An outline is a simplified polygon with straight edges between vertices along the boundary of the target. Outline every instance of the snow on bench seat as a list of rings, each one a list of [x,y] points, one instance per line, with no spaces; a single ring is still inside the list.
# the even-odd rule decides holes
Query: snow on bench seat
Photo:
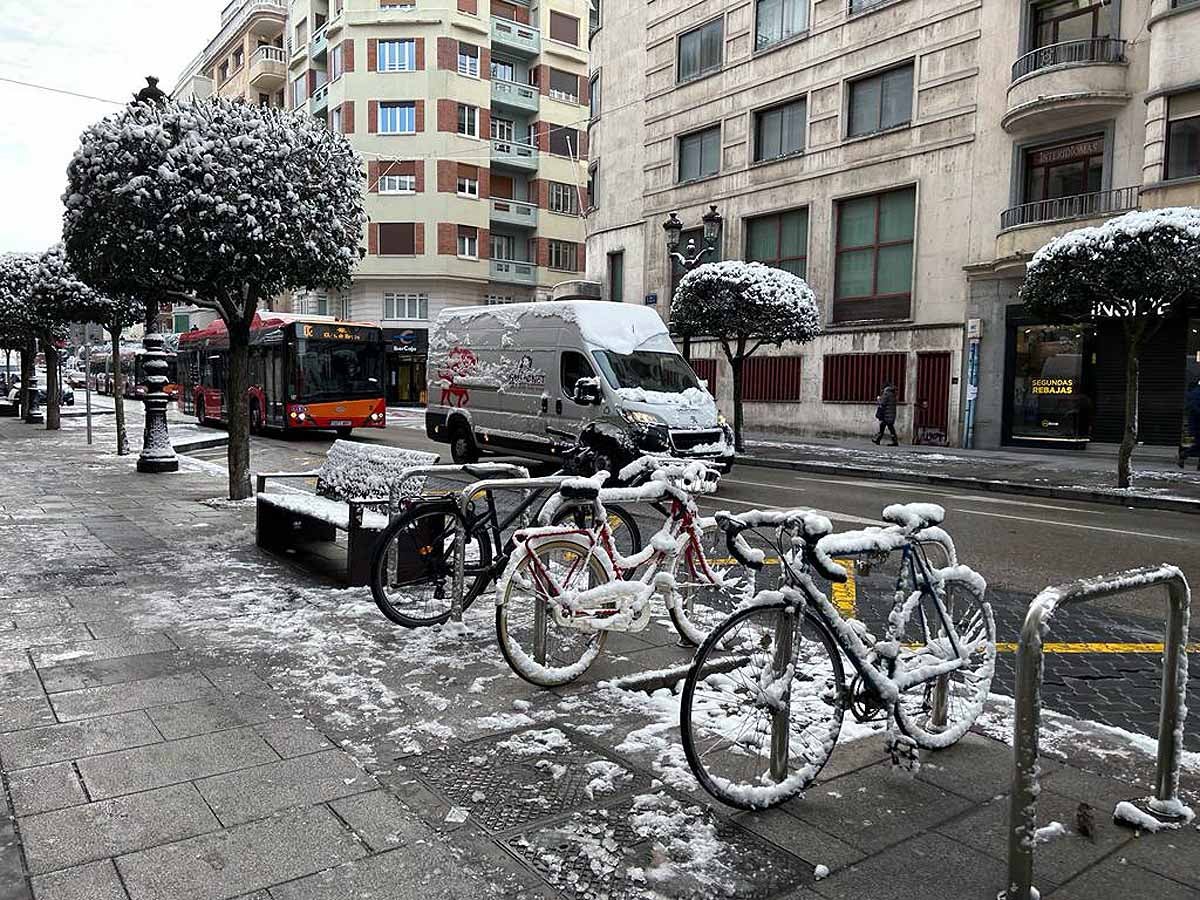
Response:
[[[351,499],[364,498],[395,501],[419,494],[424,486],[425,478],[414,478],[401,485],[398,495],[393,498],[393,490],[404,469],[435,464],[439,458],[437,454],[421,451],[337,439],[333,444],[319,470],[316,491],[318,495],[334,500],[347,501]]]
[[[348,531],[350,527],[350,508],[347,502],[305,493],[260,493],[258,496],[260,501],[289,512],[301,515],[324,522],[340,530]],[[362,528],[369,530],[383,530],[389,522],[388,516],[381,513],[363,510]]]

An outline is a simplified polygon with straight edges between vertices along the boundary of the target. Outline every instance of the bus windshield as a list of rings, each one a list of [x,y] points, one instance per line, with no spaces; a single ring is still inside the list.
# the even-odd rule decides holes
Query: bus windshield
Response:
[[[379,343],[348,343],[337,341],[320,341],[300,338],[295,341],[296,381],[297,399],[311,401],[357,397],[374,398],[383,396],[382,372],[383,356]]]
[[[640,388],[646,391],[669,393],[680,393],[699,386],[696,376],[681,356],[676,353],[644,351],[636,351],[631,354],[619,354],[610,350],[596,350],[594,355],[607,380],[613,388]]]

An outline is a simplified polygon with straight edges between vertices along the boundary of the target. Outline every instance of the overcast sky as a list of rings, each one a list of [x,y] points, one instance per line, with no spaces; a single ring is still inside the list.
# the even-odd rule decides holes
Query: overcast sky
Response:
[[[170,92],[183,68],[216,33],[225,0],[0,0],[0,79],[16,79],[125,103],[144,83],[144,75],[158,75],[163,89]],[[65,170],[82,130],[90,123],[117,109],[117,104],[78,98],[0,81],[0,250],[42,250],[60,239]]]

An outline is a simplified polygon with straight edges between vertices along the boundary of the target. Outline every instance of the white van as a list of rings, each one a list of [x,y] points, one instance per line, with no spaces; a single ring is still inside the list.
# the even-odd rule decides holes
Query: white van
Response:
[[[429,332],[427,432],[431,439],[450,444],[455,462],[472,462],[484,451],[551,460],[580,442],[596,451],[597,468],[615,469],[645,452],[711,460],[729,469],[734,455],[732,434],[711,395],[676,349],[661,318],[650,308],[590,300],[576,300],[444,309]]]

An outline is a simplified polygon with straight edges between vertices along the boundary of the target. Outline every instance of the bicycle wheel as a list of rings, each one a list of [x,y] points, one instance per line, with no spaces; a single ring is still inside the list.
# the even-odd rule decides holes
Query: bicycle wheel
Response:
[[[553,687],[568,683],[583,674],[600,653],[608,632],[591,633],[557,624],[551,612],[551,605],[557,603],[553,591],[579,591],[607,583],[613,579],[606,556],[593,552],[585,542],[568,536],[526,542],[514,554],[497,588],[496,628],[501,651],[512,669],[526,681],[541,687]],[[553,581],[553,587],[546,582],[546,575]]]
[[[701,644],[712,630],[744,602],[754,598],[756,584],[755,573],[718,549],[718,542],[723,540],[723,532],[710,519],[710,526],[702,531],[700,552],[690,543],[676,559],[674,572],[675,590],[667,600],[668,611],[673,624],[683,642],[692,646]],[[705,564],[723,581],[718,585],[705,574]]]
[[[994,673],[996,652],[996,630],[991,605],[985,599],[986,586],[982,578],[964,566],[942,570],[940,584],[935,585],[959,640],[968,655],[961,667],[943,676],[919,683],[902,692],[894,711],[898,727],[924,749],[935,750],[950,746],[963,736],[979,716],[987,699]],[[890,639],[900,642],[900,653],[891,666],[891,677],[899,681],[925,667],[955,659],[955,654],[934,601],[927,593],[915,591],[893,611]]]
[[[825,625],[808,609],[801,614],[783,601],[748,607],[733,614],[707,637],[691,665],[681,699],[680,725],[684,751],[693,772],[704,789],[724,803],[742,809],[765,809],[798,795],[815,780],[835,746],[844,716],[844,670],[837,646]]]
[[[619,555],[629,557],[643,548],[640,529],[633,515],[620,506],[605,504],[609,526],[612,532],[615,549]],[[554,526],[572,525],[581,529],[589,528],[592,521],[592,513],[590,507],[580,506],[564,506],[555,513],[551,523]]]
[[[449,619],[453,595],[455,529],[463,516],[450,504],[416,505],[387,527],[375,548],[371,569],[371,590],[376,603],[389,620],[409,628],[424,627],[443,623]],[[468,580],[486,571],[491,566],[492,548],[486,534],[467,534],[465,573]]]

